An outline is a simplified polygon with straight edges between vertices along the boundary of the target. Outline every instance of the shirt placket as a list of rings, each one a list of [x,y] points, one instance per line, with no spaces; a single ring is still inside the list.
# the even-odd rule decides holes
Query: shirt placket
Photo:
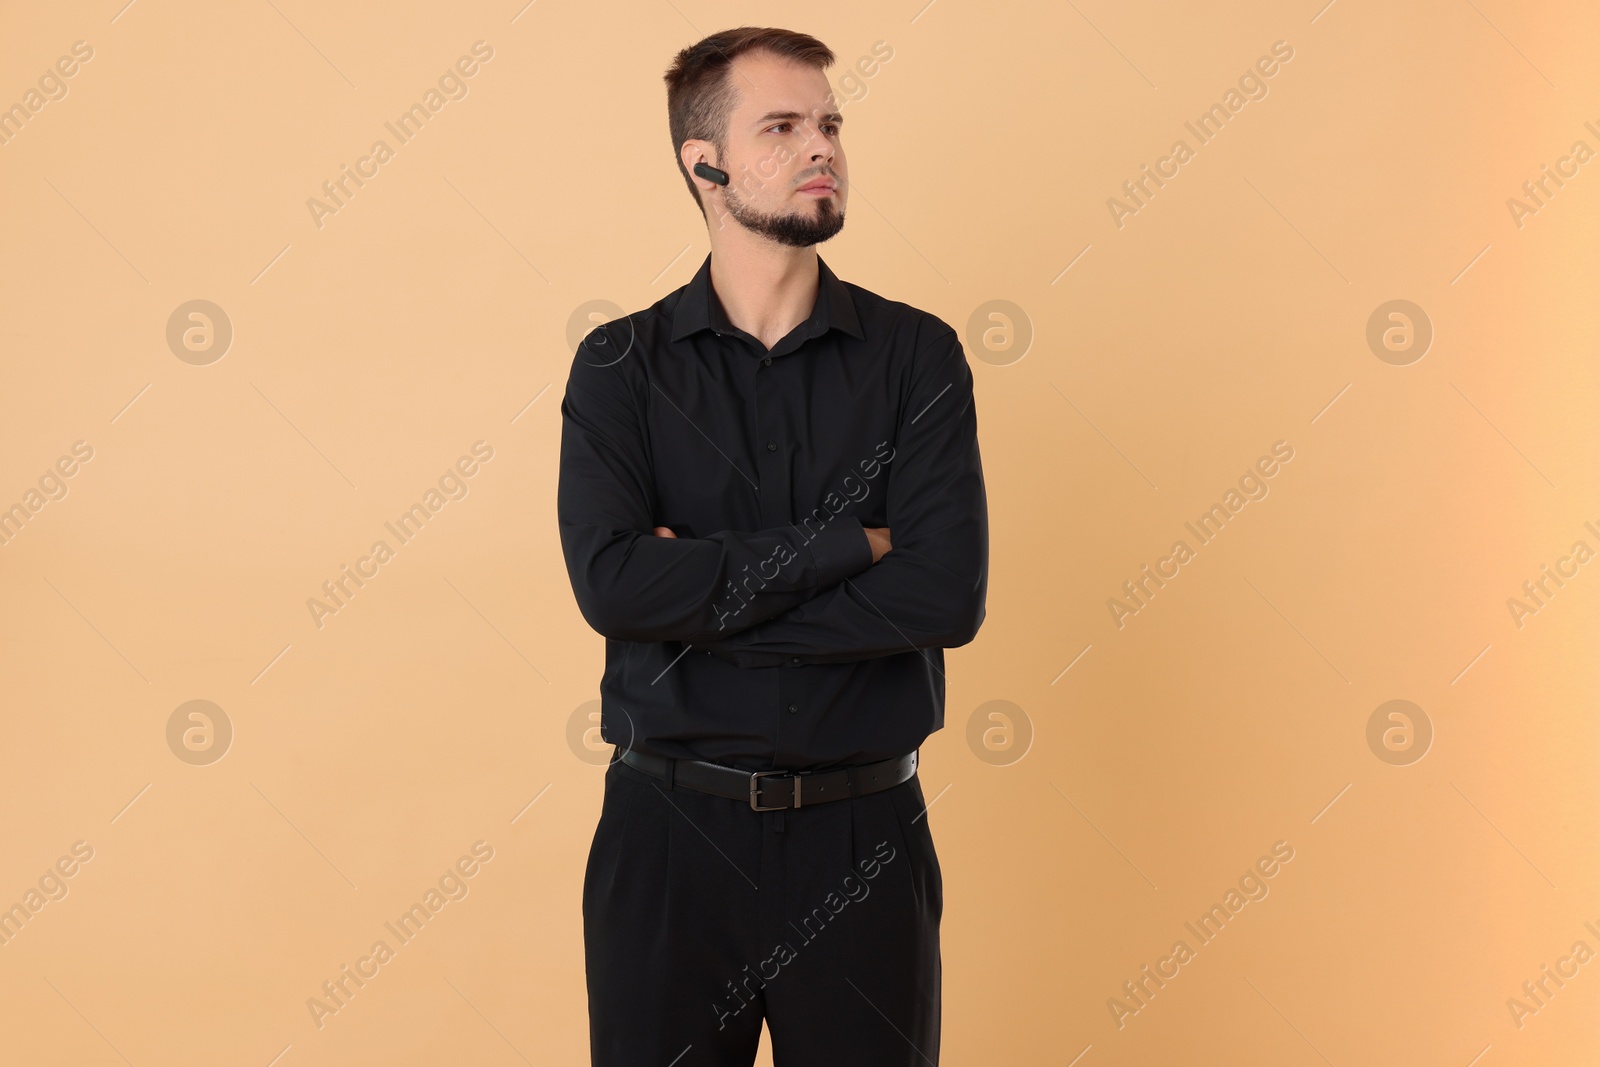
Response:
[[[790,460],[795,443],[786,439],[786,427],[796,422],[784,418],[787,371],[794,370],[793,357],[769,353],[758,360],[755,375],[753,424],[756,429],[757,464],[762,525],[767,528],[793,522],[790,504],[792,497],[792,464]],[[791,657],[790,662],[777,668],[771,715],[774,726],[774,759],[777,770],[793,765],[798,740],[802,733],[798,719],[802,712],[803,684],[799,658]]]

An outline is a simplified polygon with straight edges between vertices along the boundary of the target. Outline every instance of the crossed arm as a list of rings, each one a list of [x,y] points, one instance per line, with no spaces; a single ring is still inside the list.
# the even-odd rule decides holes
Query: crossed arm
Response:
[[[658,535],[650,517],[651,481],[637,402],[620,364],[600,365],[580,346],[562,406],[563,427],[558,511],[564,554],[581,613],[594,629],[607,636],[630,641],[683,641],[745,667],[862,660],[927,647],[956,647],[972,640],[984,619],[987,575],[987,508],[977,437],[971,372],[954,330],[936,337],[914,360],[886,488],[893,547],[881,555],[857,518],[841,514],[810,540],[793,525],[751,533],[724,531],[702,539]]]
[[[694,641],[717,634],[727,635],[774,616],[872,564],[871,548],[858,519],[839,517],[813,537],[793,524],[755,532],[723,531],[704,538],[663,538],[652,535],[653,479],[634,377],[624,361],[601,362],[586,340],[576,354],[561,407],[563,419],[557,501],[558,524],[566,565],[580,612],[591,627],[608,638],[633,642]]]
[[[973,640],[985,616],[988,548],[987,505],[979,451],[971,372],[958,337],[950,330],[917,354],[889,468],[887,512],[893,547],[868,569],[844,578],[770,620],[697,645],[744,667],[779,665],[798,657],[802,663],[835,663],[867,659],[930,647],[957,647]]]

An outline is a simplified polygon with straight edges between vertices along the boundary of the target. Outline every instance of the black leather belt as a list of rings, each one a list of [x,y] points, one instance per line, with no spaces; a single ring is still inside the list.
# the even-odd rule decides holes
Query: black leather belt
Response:
[[[619,756],[622,762],[656,778],[700,791],[736,800],[747,800],[754,811],[795,809],[877,792],[906,782],[917,772],[918,751],[880,762],[821,772],[762,771],[752,772],[707,761],[665,758],[628,749]]]

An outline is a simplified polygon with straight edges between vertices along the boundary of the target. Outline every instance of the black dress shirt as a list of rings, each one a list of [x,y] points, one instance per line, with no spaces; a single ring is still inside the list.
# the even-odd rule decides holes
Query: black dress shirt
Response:
[[[971,372],[956,331],[934,315],[839,280],[819,257],[819,286],[813,312],[770,349],[731,323],[711,283],[709,254],[692,281],[643,311],[598,326],[579,344],[564,395],[557,511],[564,556],[579,611],[606,640],[601,733],[606,742],[662,756],[710,760],[750,770],[817,770],[890,758],[913,750],[944,723],[944,649],[971,642],[985,617],[988,527]],[[875,564],[864,527],[889,527],[892,549]],[[656,526],[672,528],[675,539],[653,535]]]

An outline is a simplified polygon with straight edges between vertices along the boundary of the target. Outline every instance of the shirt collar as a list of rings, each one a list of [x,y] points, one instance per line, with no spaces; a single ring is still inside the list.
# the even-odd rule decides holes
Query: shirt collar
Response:
[[[732,332],[735,328],[729,320],[711,282],[711,256],[709,252],[696,275],[684,288],[674,311],[672,339],[678,341],[702,329],[711,328],[720,333]],[[809,337],[819,337],[835,326],[860,340],[866,340],[849,290],[818,255],[818,294],[811,314],[803,324]]]

